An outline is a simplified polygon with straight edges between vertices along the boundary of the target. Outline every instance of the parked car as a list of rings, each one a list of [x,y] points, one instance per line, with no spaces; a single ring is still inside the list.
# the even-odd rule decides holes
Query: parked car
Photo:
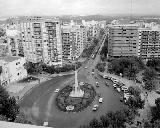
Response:
[[[117,84],[119,81],[115,79],[112,81]]]
[[[103,98],[99,98],[99,103],[102,103],[103,102]]]
[[[128,87],[124,86],[121,86],[121,90],[124,91],[124,90],[128,90]]]
[[[108,76],[107,75],[103,75],[103,78],[108,78]]]
[[[99,87],[99,83],[97,81],[96,83],[96,87]]]
[[[128,100],[131,95],[128,93],[124,93],[124,99]]]
[[[117,91],[120,92],[121,92],[121,90],[118,86]]]
[[[57,89],[53,92],[58,93],[60,89]]]
[[[116,88],[117,87],[116,84],[113,84],[113,87]]]
[[[97,104],[93,106],[92,110],[94,111],[98,110],[98,106],[99,107]]]
[[[158,94],[160,94],[160,90],[156,90],[154,91]]]
[[[84,68],[87,69],[87,67]]]

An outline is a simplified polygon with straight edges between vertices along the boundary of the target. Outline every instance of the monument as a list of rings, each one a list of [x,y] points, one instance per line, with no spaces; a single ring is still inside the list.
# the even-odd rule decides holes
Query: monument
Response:
[[[81,90],[78,84],[77,71],[75,69],[75,84],[73,85],[73,89],[69,96],[72,97],[83,97],[84,93],[85,92]]]

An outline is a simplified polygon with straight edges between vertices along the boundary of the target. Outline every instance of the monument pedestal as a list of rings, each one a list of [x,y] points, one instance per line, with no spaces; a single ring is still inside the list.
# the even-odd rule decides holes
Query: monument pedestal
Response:
[[[80,89],[77,90],[73,90],[70,94],[70,97],[83,97],[84,93],[85,92]]]
[[[78,85],[77,72],[76,70],[75,72],[75,80],[74,89],[72,91],[69,96],[72,97],[83,97],[84,93],[84,91],[80,89],[79,85]]]

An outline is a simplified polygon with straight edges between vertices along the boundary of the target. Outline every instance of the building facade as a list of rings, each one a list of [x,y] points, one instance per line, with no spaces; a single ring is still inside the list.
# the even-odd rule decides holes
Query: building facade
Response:
[[[0,78],[1,85],[6,85],[13,82],[20,80],[26,77],[27,77],[27,72],[25,68],[24,67],[25,61],[26,63],[25,58],[21,57],[13,56],[3,56],[5,57],[0,57],[0,67],[1,71]]]
[[[60,22],[59,20],[54,18],[50,18],[34,17],[26,17],[20,20],[20,26],[21,38],[23,43],[24,49],[24,55],[28,61],[35,63],[44,62],[45,64],[52,65],[62,65],[62,46],[61,31]]]
[[[160,29],[158,30],[154,30],[147,28],[143,28],[145,29],[139,29],[139,56],[142,60],[146,61],[153,58],[160,58]]]
[[[63,59],[66,60],[73,60],[79,57],[80,56],[87,45],[87,32],[86,28],[82,25],[76,25],[72,23],[70,26],[70,24],[65,26],[62,26],[62,44],[63,50],[62,48],[63,54]]]
[[[139,40],[138,30],[138,26],[135,24],[126,24],[124,25],[113,25],[109,26],[108,49],[108,56],[109,58],[113,57],[130,56],[138,56]]]
[[[8,51],[9,55],[14,56],[24,56],[23,45],[21,40],[20,39],[20,33],[17,27],[15,30],[15,28],[13,29],[7,29],[6,31],[7,39],[7,43]]]

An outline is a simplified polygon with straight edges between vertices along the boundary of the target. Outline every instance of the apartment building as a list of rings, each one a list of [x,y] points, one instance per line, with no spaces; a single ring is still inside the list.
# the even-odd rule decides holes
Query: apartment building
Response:
[[[64,61],[73,60],[74,60],[74,56],[75,46],[75,42],[76,40],[74,30],[73,32],[70,26],[63,26],[62,31],[62,44],[63,58]]]
[[[42,62],[43,62],[49,65],[62,65],[62,43],[61,32],[60,21],[57,19],[50,17],[51,18],[41,17],[22,17],[20,21],[20,31],[21,37],[23,44],[24,48],[24,55],[28,61],[35,63]]]
[[[74,60],[74,59],[79,57],[80,56],[87,45],[87,32],[86,28],[82,25],[76,25],[72,23],[73,24],[67,24],[69,25],[62,26],[62,37],[63,57],[64,60]]]
[[[142,60],[146,61],[152,58],[159,58],[160,56],[160,29],[148,28],[140,28],[139,31],[139,57],[143,59]]]
[[[139,40],[138,29],[138,25],[134,24],[122,24],[118,25],[111,25],[107,28],[109,28],[108,47],[108,56],[109,58],[113,57],[130,56],[138,56]]]
[[[18,28],[10,28],[12,27],[6,29],[7,42],[8,52],[11,56],[24,56],[23,47],[22,41],[20,39],[20,30],[19,32]]]
[[[1,70],[0,75],[0,84],[5,86],[6,85],[13,82],[20,80],[26,77],[27,77],[27,72],[25,68],[24,69],[25,58],[21,57],[13,56],[2,56],[4,57],[0,57],[0,72]]]
[[[94,37],[99,35],[100,27],[102,25],[103,28],[104,25],[103,25],[104,23],[103,22],[99,23],[98,21],[94,21],[93,19],[92,21],[85,21],[85,20],[82,20],[82,23],[87,28],[87,35],[88,37]],[[102,24],[100,25],[100,24]]]

